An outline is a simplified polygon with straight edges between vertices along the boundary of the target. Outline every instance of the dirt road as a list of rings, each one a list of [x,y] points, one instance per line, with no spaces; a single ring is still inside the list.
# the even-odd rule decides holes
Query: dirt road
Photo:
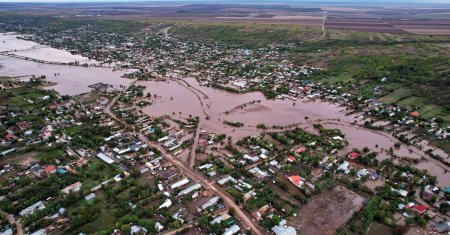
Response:
[[[16,221],[14,217],[13,215],[12,217],[12,215],[0,210],[0,213],[5,215],[7,217],[8,221],[11,225],[14,224],[16,225],[16,233],[19,235],[24,235],[23,228],[21,224],[19,223],[21,222]]]

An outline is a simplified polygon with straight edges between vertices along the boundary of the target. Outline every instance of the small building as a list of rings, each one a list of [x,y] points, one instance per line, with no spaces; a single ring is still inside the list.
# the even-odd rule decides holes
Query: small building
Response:
[[[437,232],[442,233],[446,233],[450,232],[450,221],[447,221],[436,225],[435,228]]]
[[[97,157],[108,164],[110,164],[114,163],[114,160],[113,160],[109,157],[106,155],[102,153],[98,153],[97,156]]]
[[[347,156],[349,159],[354,160],[355,160],[360,157],[360,154],[356,152],[350,152]]]
[[[421,214],[425,213],[428,209],[428,208],[420,204],[417,204],[413,206],[412,209],[413,212],[420,215]]]
[[[86,196],[85,195],[85,200],[88,201],[89,201],[95,198],[97,196],[93,193],[90,194]]]
[[[294,176],[289,176],[288,178],[291,183],[292,183],[297,187],[302,187],[303,183],[304,184],[303,180],[300,176],[296,175],[292,175]]]
[[[289,156],[286,158],[286,162],[292,163],[293,162],[296,160],[294,156]]]
[[[296,153],[301,154],[301,153],[306,151],[308,149],[305,147],[299,147],[301,148],[297,148],[295,151]]]

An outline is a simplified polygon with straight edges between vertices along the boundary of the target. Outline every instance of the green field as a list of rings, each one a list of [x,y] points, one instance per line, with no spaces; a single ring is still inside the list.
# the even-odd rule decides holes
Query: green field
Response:
[[[400,88],[393,92],[381,98],[381,101],[384,103],[389,104],[393,104],[397,102],[406,97],[408,97],[411,95],[411,91],[410,89]]]

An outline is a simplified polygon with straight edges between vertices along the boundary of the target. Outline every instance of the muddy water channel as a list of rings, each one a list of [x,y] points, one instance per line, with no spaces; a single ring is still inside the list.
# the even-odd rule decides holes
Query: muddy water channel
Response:
[[[353,148],[361,149],[366,146],[375,151],[379,151],[378,160],[389,158],[388,150],[392,147],[396,155],[413,159],[423,159],[415,166],[420,169],[426,169],[438,178],[440,186],[450,186],[450,173],[447,172],[448,168],[443,164],[431,158],[422,151],[414,147],[403,145],[399,148],[395,148],[394,144],[398,141],[389,133],[364,128],[359,125],[352,124],[356,119],[360,125],[363,121],[353,115],[349,115],[345,108],[325,102],[317,102],[306,99],[292,100],[268,100],[259,92],[240,94],[232,93],[212,88],[203,87],[193,78],[183,78],[164,81],[153,81],[139,82],[147,87],[145,92],[149,92],[152,96],[152,105],[143,108],[144,113],[154,116],[168,115],[175,119],[188,117],[190,115],[200,117],[200,129],[218,133],[224,133],[232,137],[234,141],[246,136],[257,135],[261,132],[255,127],[259,124],[264,124],[268,127],[277,126],[287,126],[294,124],[314,133],[313,124],[318,122],[328,128],[338,128],[345,134],[349,144],[343,152],[349,151]],[[244,127],[239,128],[230,126],[223,123],[225,121],[244,123]]]

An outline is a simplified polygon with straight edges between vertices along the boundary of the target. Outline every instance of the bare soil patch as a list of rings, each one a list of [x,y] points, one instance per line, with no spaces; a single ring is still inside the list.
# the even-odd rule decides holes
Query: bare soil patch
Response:
[[[298,216],[288,222],[295,227],[305,235],[318,235],[322,234],[326,235],[333,234],[352,217],[354,213],[362,208],[365,198],[362,196],[340,185],[330,191],[322,193],[312,199],[298,211],[297,215]]]

